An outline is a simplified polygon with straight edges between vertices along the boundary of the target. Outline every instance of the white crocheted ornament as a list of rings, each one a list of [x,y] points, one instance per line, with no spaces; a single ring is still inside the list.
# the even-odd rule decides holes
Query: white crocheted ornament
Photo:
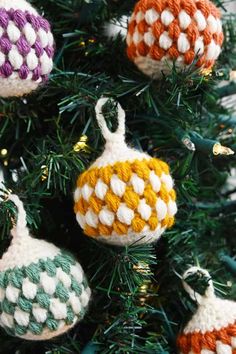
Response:
[[[205,270],[198,267],[192,267],[183,274],[183,285],[185,289],[190,295],[193,300],[197,301],[198,305],[197,311],[179,336],[177,342],[181,354],[236,354],[236,303],[232,301],[220,299],[215,295],[212,281],[208,272]],[[204,295],[201,295],[193,290],[186,282],[187,278],[197,273],[209,280],[207,289]]]
[[[134,62],[141,71],[152,78],[157,78],[161,77],[163,73],[167,74],[171,72],[174,62],[176,68],[185,68],[191,65],[204,69],[208,72],[214,64],[220,53],[223,40],[223,35],[222,26],[220,18],[220,12],[212,2],[207,0],[139,0],[136,4],[129,23],[127,37],[127,54],[130,60]]]
[[[38,14],[36,10],[25,0],[0,0],[0,96],[5,97],[20,96],[27,94],[36,89],[39,85],[47,80],[53,66],[54,45],[54,41],[48,21]]]
[[[91,292],[83,271],[79,263],[69,254],[61,250],[52,244],[45,241],[32,238],[26,225],[26,214],[22,203],[16,195],[11,195],[8,199],[14,202],[18,209],[18,217],[16,226],[13,228],[12,233],[13,238],[11,244],[0,260],[0,326],[4,328],[8,334],[29,340],[46,340],[62,334],[74,326],[84,315],[90,298]]]
[[[125,142],[125,113],[119,104],[118,107],[118,127],[116,132],[112,133],[108,128],[102,113],[102,108],[108,99],[104,97],[98,101],[96,108],[97,120],[106,141],[105,149],[103,153],[92,165],[89,169],[79,176],[76,190],[74,194],[76,218],[86,235],[107,243],[120,246],[130,245],[135,242],[142,243],[150,243],[156,241],[166,229],[173,225],[177,207],[175,202],[176,196],[173,187],[174,183],[170,175],[168,165],[162,161],[127,146]]]

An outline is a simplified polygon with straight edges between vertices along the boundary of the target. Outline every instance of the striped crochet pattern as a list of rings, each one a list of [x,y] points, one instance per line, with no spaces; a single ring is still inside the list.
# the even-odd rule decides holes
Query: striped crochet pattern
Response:
[[[73,256],[59,249],[52,244],[42,240],[33,239],[29,234],[24,224],[18,222],[16,228],[12,230],[13,238],[11,245],[0,261],[0,324],[6,331],[10,335],[15,336],[29,340],[47,340],[51,338],[62,334],[74,326],[77,322],[83,318],[90,298],[91,292],[83,271],[79,263],[75,260]],[[16,196],[12,195],[9,199],[13,201],[18,206],[21,214],[22,204]],[[17,218],[21,222],[22,218]]]
[[[199,306],[197,311],[185,328],[182,334],[179,335],[177,342],[178,347],[181,354],[236,354],[236,303],[232,301],[220,299],[215,296],[212,281],[211,279],[206,293],[202,296],[192,290],[185,281],[188,276],[197,272],[201,273],[209,279],[210,275],[207,271],[197,267],[192,267],[184,274],[183,279],[184,286],[186,290],[195,301],[197,301]]]
[[[174,223],[174,216],[177,212],[176,199],[176,194],[173,188],[173,181],[170,175],[169,168],[165,162],[130,148],[124,142],[124,127],[120,120],[124,112],[119,105],[119,131],[115,133],[109,132],[106,126],[100,121],[102,105],[106,102],[106,99],[100,99],[96,107],[98,121],[106,141],[105,151],[88,170],[79,176],[74,196],[75,204],[74,208],[78,222],[87,235],[101,241],[116,245],[128,245],[134,242],[147,243],[156,241],[166,229],[171,227]]]
[[[130,60],[134,62],[141,71],[152,78],[159,78],[161,74],[170,72],[175,61],[176,67],[182,68],[191,65],[195,59],[197,67],[204,69],[209,69],[213,66],[221,51],[223,40],[222,24],[220,18],[220,12],[212,2],[207,0],[141,0],[137,2],[129,22],[127,38],[127,54]]]
[[[4,97],[13,96],[21,96],[37,88],[40,83],[47,81],[49,73],[51,72],[53,65],[54,45],[54,41],[49,22],[38,14],[34,8],[23,0],[15,0],[6,2],[6,0],[0,0],[0,78],[1,82],[0,91],[0,95]]]

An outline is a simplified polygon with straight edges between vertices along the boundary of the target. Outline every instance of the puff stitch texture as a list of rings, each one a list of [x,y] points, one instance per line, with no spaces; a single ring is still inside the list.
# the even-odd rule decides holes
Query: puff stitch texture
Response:
[[[208,272],[205,270],[198,267],[191,267],[183,276],[183,284],[185,289],[190,295],[193,300],[197,301],[198,305],[198,309],[177,339],[177,343],[181,354],[236,354],[236,303],[232,301],[221,299],[215,295],[212,281]],[[209,279],[208,287],[205,294],[201,295],[196,292],[187,284],[186,280],[190,275],[199,272]]]
[[[147,154],[140,152],[127,146],[125,142],[125,114],[120,105],[118,105],[118,130],[114,133],[110,132],[102,115],[102,105],[108,100],[103,98],[97,102],[96,111],[98,122],[106,141],[105,149],[103,153],[91,166],[88,170],[78,177],[77,186],[74,195],[75,204],[74,209],[78,223],[83,229],[86,235],[107,243],[115,245],[128,245],[134,242],[147,243],[156,241],[166,229],[172,226],[174,222],[174,216],[177,211],[175,190],[173,181],[170,175],[168,164],[158,159],[152,158]]]
[[[4,0],[0,0],[0,91],[0,96],[4,97],[21,96],[37,88],[40,83],[47,81],[49,73],[51,72],[53,65],[54,45],[54,41],[49,22],[44,18],[38,14],[34,8],[24,0],[14,0],[8,1]]]
[[[219,11],[211,1],[207,0],[139,0],[135,7],[129,22],[127,37],[127,54],[130,60],[134,62],[141,71],[147,75],[156,78],[160,77],[162,72],[166,73],[170,72],[174,61],[177,67],[182,68],[191,65],[196,58],[196,66],[206,69],[210,69],[214,64],[220,53],[223,40],[223,34]]]
[[[26,225],[26,216],[22,203],[16,195],[12,195],[8,198],[13,201],[18,208],[18,217],[17,224],[12,231],[13,238],[10,246],[0,260],[0,325],[5,329],[8,334],[29,340],[46,340],[62,334],[71,328],[84,316],[91,294],[85,275],[80,265],[73,256],[66,252],[61,250],[52,244],[45,241],[34,239],[29,235],[29,231]]]

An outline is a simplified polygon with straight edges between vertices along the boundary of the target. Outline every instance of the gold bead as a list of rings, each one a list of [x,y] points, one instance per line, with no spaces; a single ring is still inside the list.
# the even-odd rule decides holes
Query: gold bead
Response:
[[[41,168],[42,172],[41,181],[43,181],[47,180],[48,176],[48,171],[49,173],[48,168],[46,165],[42,165]]]
[[[5,148],[1,149],[1,153],[0,151],[2,157],[4,157],[8,154],[8,150]]]
[[[76,152],[81,152],[81,151],[85,152],[89,152],[90,150],[89,146],[87,145],[88,137],[86,135],[82,135],[80,138],[80,140],[73,146],[73,150]]]
[[[201,74],[205,77],[213,76],[212,75],[212,68],[208,69],[210,68],[206,69],[208,68],[204,68],[201,70]]]
[[[136,272],[146,275],[151,274],[151,270],[149,266],[150,265],[144,262],[139,262],[138,264],[133,266],[133,268]]]

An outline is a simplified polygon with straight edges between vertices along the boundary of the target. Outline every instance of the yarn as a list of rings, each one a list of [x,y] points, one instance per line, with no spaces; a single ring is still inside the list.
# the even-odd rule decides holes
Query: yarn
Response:
[[[91,292],[83,271],[79,263],[68,253],[45,241],[32,238],[29,233],[26,223],[26,214],[22,203],[16,195],[10,195],[9,200],[13,201],[18,209],[18,216],[16,225],[11,231],[13,238],[9,247],[0,260],[0,326],[4,328],[9,335],[15,336],[29,340],[47,340],[51,338],[62,334],[74,326],[77,322],[83,318],[90,298]]]
[[[164,162],[156,158],[152,158],[147,154],[128,147],[125,142],[125,113],[119,104],[118,107],[118,128],[114,133],[109,130],[102,114],[102,107],[108,99],[103,98],[98,101],[95,109],[99,126],[106,141],[105,149],[103,153],[91,166],[88,170],[78,177],[77,186],[74,195],[75,204],[74,209],[77,220],[87,236],[95,238],[100,241],[115,245],[129,245],[134,242],[141,243],[149,243],[158,240],[162,233],[174,224],[174,216],[177,212],[176,195],[173,186],[173,181],[169,172],[169,166]]]
[[[183,68],[193,64],[202,69],[209,69],[213,66],[221,51],[223,39],[222,25],[220,19],[220,12],[210,0],[138,0],[129,22],[127,38],[127,54],[130,60],[134,62],[141,71],[152,78],[159,78],[163,73],[167,74],[171,71],[174,61],[177,68]]]
[[[24,0],[0,0],[0,96],[4,97],[21,96],[35,90],[39,85],[47,80],[53,66],[54,44],[53,36],[51,32],[50,25],[47,20],[40,16],[34,8]]]
[[[125,38],[127,34],[127,30],[128,16],[124,15],[122,16],[118,20],[115,18],[111,19],[109,22],[105,22],[104,27],[104,33],[106,37],[112,39],[116,39],[119,35],[123,38]]]
[[[207,271],[197,267],[191,267],[183,276],[183,285],[185,289],[190,295],[193,300],[197,301],[198,305],[197,311],[179,336],[177,342],[181,354],[236,354],[236,303],[232,301],[220,299],[215,295],[212,281],[208,272]],[[196,292],[187,284],[186,279],[190,276],[199,272],[203,276],[209,279],[207,290],[204,295],[201,295]]]

